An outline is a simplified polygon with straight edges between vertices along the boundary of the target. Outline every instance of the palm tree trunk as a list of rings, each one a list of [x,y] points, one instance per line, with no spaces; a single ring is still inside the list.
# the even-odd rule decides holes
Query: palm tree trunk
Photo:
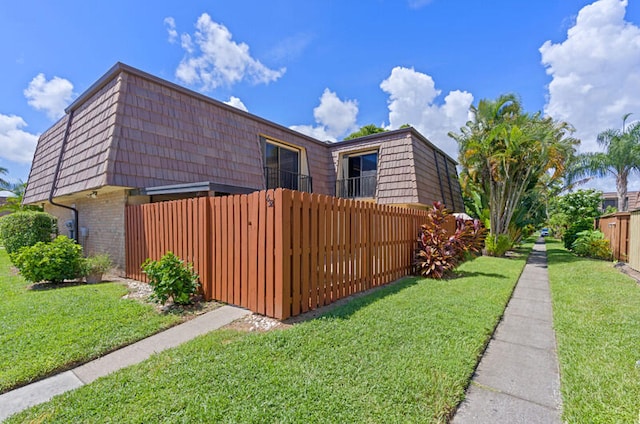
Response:
[[[628,207],[626,200],[627,196],[627,192],[628,172],[626,171],[622,171],[617,174],[616,180],[616,184],[618,200],[618,211],[627,211]]]

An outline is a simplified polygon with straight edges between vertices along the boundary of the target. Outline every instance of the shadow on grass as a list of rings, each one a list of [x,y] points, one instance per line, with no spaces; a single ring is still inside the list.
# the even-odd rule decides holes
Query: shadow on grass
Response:
[[[359,310],[389,296],[395,295],[403,290],[419,283],[422,278],[415,276],[408,276],[385,285],[380,286],[340,299],[333,303],[317,309],[295,316],[283,321],[286,324],[293,324],[321,318],[340,319],[347,319]]]
[[[61,283],[45,282],[41,282],[32,284],[27,286],[27,290],[38,291],[46,291],[50,290],[61,289],[83,285],[88,285],[84,282],[74,281],[66,281]],[[100,282],[95,284],[101,284]]]
[[[494,273],[481,272],[475,271],[456,271],[456,275],[454,278],[477,277],[503,278],[501,279],[508,278],[504,274]]]
[[[563,248],[556,248],[547,246],[547,256],[549,264],[568,263],[573,263],[578,262],[584,260],[584,258],[581,258],[571,253]]]

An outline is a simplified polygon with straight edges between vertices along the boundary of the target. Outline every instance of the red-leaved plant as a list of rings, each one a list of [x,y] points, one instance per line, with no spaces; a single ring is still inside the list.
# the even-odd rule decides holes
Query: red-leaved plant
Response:
[[[416,252],[414,265],[417,273],[425,277],[440,279],[444,277],[464,261],[480,255],[484,246],[484,242],[486,235],[486,230],[478,220],[465,220],[461,218],[456,218],[455,229],[453,233],[447,232],[446,223],[449,213],[441,202],[435,202],[427,217],[427,222],[421,226],[418,236],[418,248]]]

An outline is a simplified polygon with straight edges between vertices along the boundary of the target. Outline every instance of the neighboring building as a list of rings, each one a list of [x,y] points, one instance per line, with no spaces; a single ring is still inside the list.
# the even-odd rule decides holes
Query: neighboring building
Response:
[[[414,129],[406,128],[335,143],[323,142],[125,65],[118,63],[67,108],[65,116],[39,137],[24,199],[24,204],[42,204],[46,211],[58,216],[61,233],[75,235],[88,253],[107,252],[122,269],[125,262],[124,230],[125,205],[201,196],[214,196],[243,193],[279,187],[342,197],[368,199],[380,203],[424,208],[440,200],[456,213],[464,210],[455,162]]]
[[[631,191],[627,192],[627,196],[625,200],[625,208],[624,210],[629,211],[640,209],[640,191]],[[602,210],[605,211],[607,207],[611,206],[615,207],[619,212],[623,209],[618,206],[618,199],[617,192],[607,192],[603,193],[603,197]]]
[[[16,197],[16,194],[10,191],[5,190],[1,190],[3,191],[0,191],[0,208],[6,204],[8,199],[14,197]],[[0,209],[0,216],[2,216],[12,213],[9,211],[1,211]]]

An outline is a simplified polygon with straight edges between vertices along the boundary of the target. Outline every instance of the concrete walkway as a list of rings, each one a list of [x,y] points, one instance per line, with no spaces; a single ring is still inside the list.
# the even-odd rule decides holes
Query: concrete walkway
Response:
[[[250,311],[232,306],[223,306],[133,344],[118,350],[73,369],[0,395],[0,422],[11,415],[33,406],[47,401],[55,396],[90,383],[98,378],[109,374],[120,369],[143,361],[153,354],[179,345],[194,338],[226,325],[250,313]]]
[[[555,332],[553,328],[551,299],[547,269],[546,248],[543,240],[539,239],[536,243],[505,312],[504,316],[486,350],[466,394],[466,398],[458,410],[453,420],[453,424],[480,423],[542,423],[546,424],[561,423],[561,405],[559,367],[557,358]]]

